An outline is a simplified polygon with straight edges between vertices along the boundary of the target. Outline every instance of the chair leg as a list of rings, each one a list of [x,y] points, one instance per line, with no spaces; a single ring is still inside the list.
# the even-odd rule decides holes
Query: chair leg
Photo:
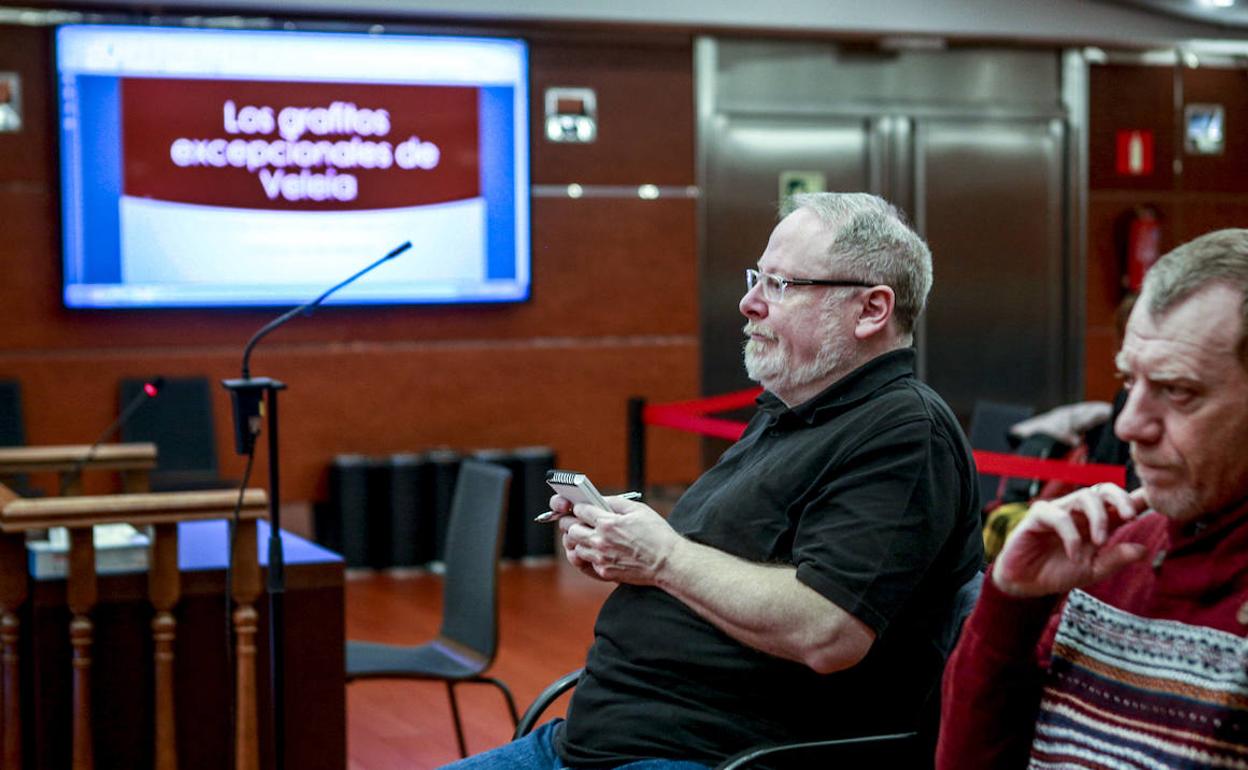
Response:
[[[491,684],[500,690],[506,701],[513,723],[513,727],[518,726],[519,720],[518,714],[513,697],[508,687],[500,680],[488,677],[478,677],[475,681]]]
[[[467,758],[468,756],[454,688],[454,682],[449,680],[446,683],[456,735],[459,750],[462,758]]]
[[[446,683],[459,751],[463,759],[468,757],[454,686],[455,682],[447,679]],[[485,683],[495,686],[503,694],[514,727],[518,726],[519,720],[518,714],[513,697],[508,687],[500,680],[488,677],[473,677],[473,678],[461,681]]]

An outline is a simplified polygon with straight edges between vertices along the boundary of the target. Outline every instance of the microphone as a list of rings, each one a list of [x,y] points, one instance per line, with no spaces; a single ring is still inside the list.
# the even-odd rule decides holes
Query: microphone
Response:
[[[251,353],[258,342],[270,333],[300,314],[311,315],[315,308],[332,294],[355,281],[384,263],[398,256],[412,247],[411,241],[405,241],[372,263],[327,290],[316,298],[281,315],[258,330],[249,340],[244,349],[241,368],[241,378],[237,380],[227,380],[224,384],[230,390],[235,421],[235,446],[237,454],[246,455],[252,450],[259,423],[261,398],[266,385],[253,385],[249,365]]]
[[[84,454],[62,478],[59,491],[59,496],[64,496],[70,484],[80,476],[84,468],[93,458],[100,445],[107,439],[123,427],[137,410],[150,399],[154,399],[165,385],[165,377],[158,376],[149,381],[145,382],[139,392],[127,403],[118,416],[96,439]]]

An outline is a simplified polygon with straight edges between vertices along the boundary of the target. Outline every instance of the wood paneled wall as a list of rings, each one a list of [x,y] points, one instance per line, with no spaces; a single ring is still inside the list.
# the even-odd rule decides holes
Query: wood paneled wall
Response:
[[[634,394],[657,400],[694,398],[699,394],[695,200],[535,198],[532,205],[532,300],[504,306],[328,308],[296,321],[265,340],[252,358],[253,372],[281,379],[290,387],[282,396],[283,498],[294,501],[323,497],[324,470],[335,453],[417,451],[441,444],[464,450],[542,444],[555,448],[561,465],[587,471],[607,487],[625,483],[625,401]],[[68,311],[60,303],[59,226],[51,29],[0,26],[0,70],[21,73],[25,121],[22,132],[0,135],[0,374],[22,383],[27,441],[32,444],[82,443],[91,441],[117,414],[117,381],[130,375],[237,377],[242,345],[275,312],[250,310]],[[533,184],[694,185],[692,47],[688,39],[590,40],[569,31],[565,39],[546,34],[531,44]],[[593,87],[598,95],[600,134],[594,145],[549,144],[542,133],[542,91],[549,85]],[[666,432],[651,444],[651,478],[659,484],[691,480],[701,471],[696,438]],[[214,404],[222,475],[240,476],[243,462],[232,453],[227,393],[222,389]],[[266,478],[262,452],[254,478]]]
[[[1243,69],[1189,68],[1115,64],[1092,67],[1090,75],[1087,317],[1085,353],[1085,391],[1087,398],[1110,400],[1118,386],[1111,361],[1118,344],[1114,320],[1115,309],[1124,295],[1126,232],[1129,219],[1137,206],[1149,206],[1160,215],[1161,253],[1214,229],[1248,226],[1248,90],[1248,71]],[[1183,149],[1182,114],[1185,103],[1213,103],[1225,106],[1225,152],[1220,155],[1188,155]],[[1152,174],[1137,176],[1120,175],[1115,168],[1117,131],[1137,129],[1153,131],[1155,155]]]

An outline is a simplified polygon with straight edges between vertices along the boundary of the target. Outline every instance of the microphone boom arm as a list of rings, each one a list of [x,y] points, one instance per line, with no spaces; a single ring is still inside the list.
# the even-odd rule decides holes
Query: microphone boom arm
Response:
[[[165,378],[160,375],[143,384],[140,390],[123,409],[118,416],[95,440],[67,473],[62,475],[59,487],[59,496],[65,496],[69,488],[81,475],[87,464],[91,462],[101,444],[124,426],[137,409],[151,399],[156,397],[165,384]]]
[[[253,349],[259,341],[273,331],[301,313],[310,315],[315,308],[331,295],[383,263],[401,254],[412,246],[411,241],[406,241],[377,260],[330,288],[314,299],[287,312],[265,325],[252,336],[244,348],[240,377],[244,380],[250,379],[249,359]]]

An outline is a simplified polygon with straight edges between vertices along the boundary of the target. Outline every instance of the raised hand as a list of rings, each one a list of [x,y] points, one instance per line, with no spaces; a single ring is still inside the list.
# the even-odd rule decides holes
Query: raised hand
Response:
[[[1130,494],[1114,484],[1102,483],[1078,491],[1053,501],[1041,501],[1033,504],[1027,515],[1011,534],[993,567],[992,579],[998,588],[1011,595],[1025,597],[1059,594],[1100,581],[1124,567],[1145,557],[1146,547],[1133,543],[1110,543],[1112,532],[1148,508],[1142,488]]]

